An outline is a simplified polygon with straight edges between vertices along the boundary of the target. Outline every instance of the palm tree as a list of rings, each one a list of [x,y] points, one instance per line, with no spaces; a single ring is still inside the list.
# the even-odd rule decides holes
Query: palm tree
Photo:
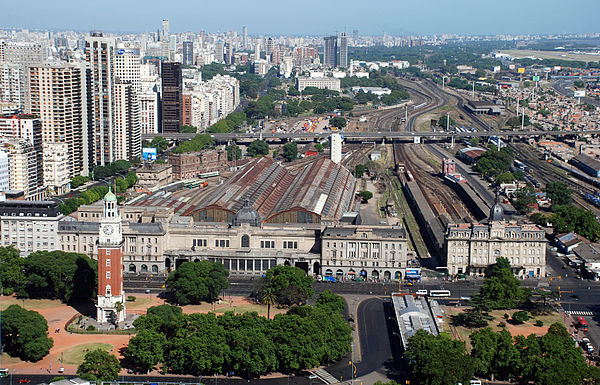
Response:
[[[118,329],[118,322],[120,314],[124,309],[124,308],[123,304],[119,301],[118,300],[115,304],[115,309],[117,313],[116,318],[116,326]]]
[[[269,289],[264,290],[262,294],[261,301],[262,303],[267,304],[268,308],[267,312],[267,318],[270,319],[270,307],[277,302],[277,298],[274,292],[271,288],[267,288]]]

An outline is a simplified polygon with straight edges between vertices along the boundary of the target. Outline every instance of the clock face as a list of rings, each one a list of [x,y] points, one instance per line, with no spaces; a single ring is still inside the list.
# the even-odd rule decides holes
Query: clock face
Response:
[[[111,235],[112,234],[114,230],[112,225],[105,225],[103,228],[103,232],[107,235]]]

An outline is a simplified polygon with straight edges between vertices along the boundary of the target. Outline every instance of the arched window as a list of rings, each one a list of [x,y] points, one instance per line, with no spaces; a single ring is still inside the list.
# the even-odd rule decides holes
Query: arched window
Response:
[[[247,235],[243,235],[241,238],[241,247],[244,248],[249,248],[249,236]]]
[[[152,265],[151,269],[152,271],[152,273],[158,273],[158,269],[159,270],[157,265]]]
[[[130,264],[129,267],[129,272],[131,272],[135,273],[136,271],[136,266],[134,264]]]

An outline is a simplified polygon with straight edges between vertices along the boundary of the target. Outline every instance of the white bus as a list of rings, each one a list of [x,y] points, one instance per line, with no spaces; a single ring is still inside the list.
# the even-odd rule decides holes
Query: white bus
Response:
[[[451,294],[449,290],[429,290],[429,296],[432,297],[450,297]]]

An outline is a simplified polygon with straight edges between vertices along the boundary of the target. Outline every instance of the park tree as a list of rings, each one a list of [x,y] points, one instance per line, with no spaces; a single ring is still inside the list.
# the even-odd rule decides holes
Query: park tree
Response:
[[[159,136],[155,136],[152,140],[149,147],[152,147],[157,148],[158,152],[162,152],[168,149],[169,148],[169,144],[168,140],[163,137]]]
[[[3,350],[13,357],[17,357],[22,360],[36,362],[40,360],[48,354],[53,345],[53,340],[48,335],[48,324],[44,317],[34,311],[28,311],[17,305],[11,305],[1,312],[1,333]]]
[[[291,141],[293,142],[286,143],[283,147],[283,156],[286,162],[290,162],[296,159],[298,154],[298,147],[296,141]]]
[[[474,332],[470,336],[470,340],[472,348],[470,355],[473,360],[475,375],[477,376],[490,378],[493,380],[501,380],[505,381],[515,377],[518,373],[517,368],[520,363],[520,354],[514,344],[513,338],[509,332],[505,330],[495,332],[490,328],[487,327]]]
[[[575,232],[593,242],[600,238],[600,224],[596,218],[595,214],[591,211],[584,208],[575,207],[568,205],[563,206],[554,206],[554,212],[550,217],[550,221],[553,225],[556,234],[568,232]]]
[[[197,127],[196,127],[192,125],[184,125],[180,130],[181,133],[197,133]]]
[[[208,134],[199,134],[190,140],[180,143],[178,147],[173,150],[173,153],[179,154],[181,153],[198,152],[204,150],[204,149],[213,147],[215,144],[214,139]]]
[[[71,180],[71,188],[76,188],[81,186],[90,180],[89,179],[89,178],[85,176],[77,175],[78,176],[74,176]]]
[[[366,169],[366,167],[365,166],[361,164],[357,164],[355,167],[355,172],[354,170],[355,177],[360,178],[362,177]]]
[[[530,289],[525,288],[521,288],[521,283],[514,275],[510,267],[510,264],[507,258],[499,257],[495,265],[492,266],[489,273],[484,279],[484,283],[478,294],[482,299],[488,302],[490,309],[512,309],[517,307],[526,301],[529,297],[530,293]]]
[[[261,294],[261,301],[262,303],[267,305],[267,319],[270,319],[270,312],[271,306],[277,303],[277,297],[275,293],[272,288],[266,288]]]
[[[442,115],[438,120],[438,126],[444,128],[442,129],[446,129],[448,126],[448,120],[449,118],[449,127],[451,128],[455,126],[456,126],[456,122],[451,116],[448,118],[448,115]]]
[[[404,353],[405,358],[409,364],[411,377],[423,385],[441,385],[463,383],[468,383],[473,374],[473,365],[470,356],[466,354],[464,342],[452,339],[445,333],[435,336],[420,328],[414,335],[409,338],[407,346]]]
[[[366,204],[373,196],[373,193],[367,190],[365,190],[360,192],[361,201]]]
[[[226,146],[227,156],[229,161],[239,160],[242,159],[242,151],[240,147],[234,144],[235,145],[230,145]]]
[[[268,154],[269,152],[269,148],[267,142],[259,139],[254,141],[248,146],[247,151],[248,156],[255,157],[263,156]]]
[[[342,128],[346,127],[347,123],[345,118],[341,116],[337,116],[332,118],[329,120],[329,125],[332,127],[338,128],[339,129],[344,129]]]
[[[158,363],[163,361],[164,357],[164,349],[167,342],[165,335],[154,330],[141,330],[136,335],[136,336],[130,339],[125,355],[131,366],[143,372],[151,371]]]
[[[552,200],[553,205],[569,205],[572,201],[571,196],[572,192],[568,186],[565,182],[556,181],[554,182],[548,182],[544,191],[546,192],[548,198]]]
[[[346,308],[346,304],[343,298],[339,295],[335,294],[330,290],[325,290],[320,294],[315,303],[315,306],[328,308],[330,310],[335,313],[342,313],[345,308]]]
[[[0,275],[2,282],[2,295],[10,295],[17,291],[17,294],[22,296],[27,279],[24,273],[24,270],[26,259],[21,257],[19,251],[12,246],[0,247]]]
[[[29,255],[25,260],[25,275],[28,281],[19,291],[30,298],[57,298],[69,303],[85,300],[90,300],[96,296],[97,280],[97,262],[83,254],[72,253],[60,251],[37,251]]]
[[[315,145],[315,149],[320,153],[324,151],[324,149],[323,144],[319,143],[316,143]]]
[[[121,367],[118,359],[113,355],[101,349],[96,349],[85,354],[83,362],[78,366],[77,375],[83,379],[90,381],[94,381],[98,382],[103,381],[115,381],[118,377]]]
[[[277,296],[277,303],[287,306],[304,302],[315,294],[312,286],[313,282],[313,278],[307,275],[305,271],[299,268],[291,266],[279,265],[268,270],[263,279],[261,293],[270,289]]]
[[[172,292],[177,303],[182,305],[193,304],[198,304],[202,301],[212,301],[217,300],[221,291],[229,286],[227,279],[228,273],[224,268],[222,264],[208,261],[199,261],[195,262],[185,262],[171,274],[167,280],[167,288]]]

